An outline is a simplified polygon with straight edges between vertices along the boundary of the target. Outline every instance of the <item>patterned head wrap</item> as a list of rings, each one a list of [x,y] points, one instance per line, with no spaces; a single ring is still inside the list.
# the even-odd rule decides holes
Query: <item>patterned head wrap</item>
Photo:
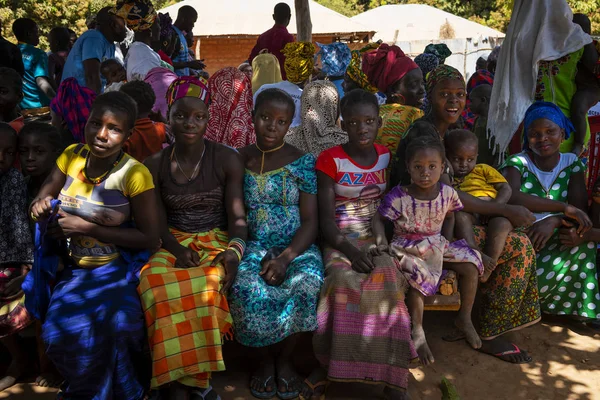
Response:
[[[351,60],[346,71],[346,73],[350,79],[356,83],[359,87],[371,93],[377,93],[378,89],[370,83],[366,75],[363,71],[362,67],[363,61],[363,55],[379,47],[379,43],[371,43],[366,46],[360,50],[356,50],[352,51],[351,56]]]
[[[142,31],[150,29],[154,22],[157,16],[157,14],[150,0],[119,0],[114,8],[113,7],[109,12],[124,19],[128,28],[134,31]]]
[[[251,80],[252,82],[252,89],[253,93],[256,93],[260,87],[266,84],[271,84],[280,82],[283,80],[280,68],[280,64],[276,56],[270,53],[263,53],[255,57],[252,62],[253,75]]]
[[[439,60],[434,54],[424,53],[417,56],[414,60],[417,65],[418,65],[422,72],[425,78],[428,74],[439,66]]]
[[[158,17],[161,29],[160,32],[160,40],[164,40],[168,38],[172,35],[173,30],[172,29],[172,22],[173,22],[169,14],[169,13],[164,14],[159,12]]]
[[[391,86],[405,76],[409,72],[419,67],[414,61],[404,54],[400,47],[394,45],[390,46],[384,43],[375,52],[366,53],[363,57],[363,70],[370,82],[380,91],[385,94]]]
[[[253,99],[250,79],[245,74],[234,67],[228,67],[218,71],[210,77],[208,83],[212,98],[209,108],[209,119],[205,137],[210,140],[235,148],[241,148],[256,142],[256,137],[252,120]]]
[[[321,57],[322,70],[328,77],[336,77],[343,76],[351,60],[351,51],[346,43],[337,42],[330,44],[326,44],[316,43],[320,48],[320,52],[316,55]]]
[[[181,77],[173,81],[169,87],[166,94],[167,104],[169,109],[178,100],[184,97],[193,97],[198,98],[204,102],[208,106],[210,99],[210,95],[207,83],[204,79],[190,76],[184,76],[186,77]]]
[[[458,70],[453,67],[443,64],[442,64],[428,74],[427,79],[426,86],[426,90],[428,98],[431,99],[431,94],[435,86],[439,83],[444,80],[457,80],[461,81],[464,86],[465,84],[464,78]]]
[[[312,43],[304,42],[293,42],[287,44],[281,52],[286,56],[284,66],[288,81],[297,84],[304,82],[310,78],[313,72],[315,48]]]
[[[452,53],[446,44],[442,43],[438,44],[430,44],[425,47],[424,53],[433,54],[438,58],[440,64],[444,64],[446,58],[450,56]]]
[[[570,135],[575,129],[571,121],[564,114],[558,106],[550,102],[538,101],[531,105],[526,112],[524,120],[524,133],[525,131],[524,139],[526,145],[527,139],[527,132],[531,124],[538,119],[547,119],[553,122],[565,131],[565,139],[568,139]]]

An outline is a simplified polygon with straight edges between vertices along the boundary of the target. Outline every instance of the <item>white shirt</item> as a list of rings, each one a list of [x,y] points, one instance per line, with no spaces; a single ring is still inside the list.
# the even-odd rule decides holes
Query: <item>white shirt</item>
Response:
[[[291,128],[296,127],[301,125],[301,103],[302,89],[298,86],[290,82],[286,81],[282,81],[277,83],[271,84],[267,84],[263,85],[258,89],[254,95],[254,103],[255,105],[258,94],[265,90],[274,88],[282,90],[291,96],[294,102],[295,106],[295,111],[291,126]]]
[[[161,60],[159,55],[145,43],[137,41],[131,44],[125,59],[125,66],[127,73],[127,81],[144,80],[148,72],[153,68],[161,66]]]

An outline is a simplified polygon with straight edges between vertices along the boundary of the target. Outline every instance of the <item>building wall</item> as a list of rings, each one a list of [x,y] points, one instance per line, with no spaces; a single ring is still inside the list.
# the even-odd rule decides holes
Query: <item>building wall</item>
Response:
[[[199,48],[199,55],[196,51],[196,56],[205,61],[207,71],[211,74],[225,67],[231,66],[238,67],[242,62],[246,61],[252,49],[256,43],[258,36],[244,37],[197,37],[200,43]],[[313,35],[313,41],[316,47],[316,42],[327,44],[332,43],[336,38],[331,35]],[[194,42],[194,49],[197,50],[198,46]]]

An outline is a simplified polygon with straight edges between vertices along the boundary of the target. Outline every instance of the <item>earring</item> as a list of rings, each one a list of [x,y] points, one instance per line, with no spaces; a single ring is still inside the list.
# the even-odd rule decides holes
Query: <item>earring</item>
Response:
[[[406,99],[405,98],[402,94],[398,93],[394,94],[394,97],[398,98],[399,96],[400,100],[395,103],[403,105],[406,103]]]
[[[163,41],[163,47],[167,47],[168,43],[168,41]]]

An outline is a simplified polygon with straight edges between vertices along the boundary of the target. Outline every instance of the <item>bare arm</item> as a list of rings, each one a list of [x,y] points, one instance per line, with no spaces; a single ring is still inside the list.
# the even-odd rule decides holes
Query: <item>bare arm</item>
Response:
[[[335,203],[334,180],[326,174],[317,170],[318,188],[318,198],[320,221],[320,229],[324,239],[330,246],[342,252],[351,260],[361,253],[359,249],[349,242],[337,226],[335,219]]]
[[[296,232],[290,244],[279,256],[286,264],[288,264],[305,251],[315,242],[318,231],[318,207],[317,196],[304,192],[300,192],[300,210],[301,226]]]
[[[100,72],[100,61],[97,59],[89,59],[84,61],[83,60],[84,73],[85,75],[86,87],[92,90],[97,94],[100,94],[102,89],[102,84]]]
[[[66,175],[55,165],[49,176],[47,177],[39,191],[37,197],[35,198],[30,206],[30,211],[34,218],[39,219],[47,218],[51,212],[50,200],[57,198],[66,181]]]
[[[501,170],[507,180],[512,190],[512,195],[509,202],[511,204],[517,204],[522,205],[531,211],[540,213],[545,212],[560,213],[565,212],[566,204],[561,202],[531,195],[521,192],[521,176],[518,170],[513,167],[508,167]]]
[[[507,204],[510,199],[512,195],[512,190],[509,184],[505,182],[504,183],[500,183],[494,184],[494,188],[496,189],[497,193],[497,195],[494,201],[498,203]]]
[[[376,212],[372,219],[372,228],[373,234],[376,240],[376,246],[384,245],[388,245],[388,241],[386,236],[384,218],[379,212]]]
[[[37,77],[36,79],[36,83],[38,87],[49,99],[53,99],[56,95],[56,94],[55,90],[50,82],[49,78],[45,77]]]
[[[228,228],[229,238],[239,238],[246,241],[247,237],[247,226],[243,192],[244,166],[242,158],[240,154],[232,150],[228,150],[228,157],[223,162],[225,169],[226,180],[225,201],[228,219]]]
[[[584,51],[580,60],[580,64],[581,64],[590,71],[593,71],[596,65],[599,56],[593,42],[584,46]]]
[[[441,232],[444,237],[449,241],[453,241],[454,237],[455,218],[455,214],[452,212],[448,212],[443,223]]]

